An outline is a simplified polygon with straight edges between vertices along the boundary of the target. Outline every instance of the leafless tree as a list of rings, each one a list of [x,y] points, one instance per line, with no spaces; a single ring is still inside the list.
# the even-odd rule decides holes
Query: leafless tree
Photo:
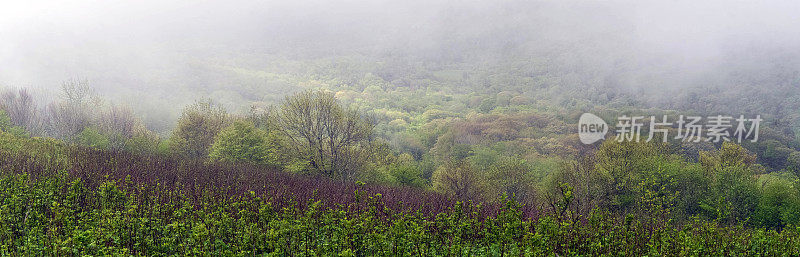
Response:
[[[369,146],[372,135],[373,124],[364,119],[356,110],[343,108],[336,99],[333,93],[320,91],[306,91],[286,98],[275,116],[275,128],[283,134],[291,143],[289,144],[299,156],[308,159],[312,169],[323,174],[334,176],[340,176],[346,179],[351,178],[360,170],[364,159],[364,152]]]
[[[109,137],[109,149],[119,150],[124,148],[127,140],[135,136],[137,125],[140,122],[129,108],[118,106],[113,106],[103,111],[102,111],[96,123],[96,125],[103,133]]]
[[[64,81],[61,86],[62,92],[61,98],[68,103],[74,105],[81,105],[87,102],[91,96],[92,89],[89,85],[88,80],[84,80],[72,79],[73,80]]]
[[[70,140],[76,135],[91,124],[92,117],[87,111],[87,110],[79,106],[63,103],[51,103],[46,109],[46,122],[48,126],[47,132],[54,137]]]
[[[98,125],[106,134],[118,134],[123,137],[128,138],[132,137],[134,134],[134,129],[137,123],[137,118],[129,108],[117,106],[112,106],[112,107],[102,112],[99,119]]]
[[[41,121],[37,114],[38,112],[35,102],[31,94],[26,89],[20,89],[18,90],[13,90],[5,91],[0,98],[0,106],[8,115],[13,125],[23,127],[28,131],[37,134],[41,131]]]

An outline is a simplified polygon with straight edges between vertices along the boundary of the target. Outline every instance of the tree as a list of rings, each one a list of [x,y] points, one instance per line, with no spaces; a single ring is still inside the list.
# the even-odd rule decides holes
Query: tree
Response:
[[[86,111],[86,109],[80,106],[65,103],[53,103],[49,105],[46,110],[46,114],[48,127],[47,133],[54,137],[68,140],[72,140],[86,128],[90,126],[92,119],[91,114]]]
[[[21,89],[17,91],[5,91],[0,98],[0,108],[5,111],[12,125],[20,127],[37,134],[41,132],[40,117],[37,115],[38,111],[32,96],[26,89]]]
[[[778,229],[782,229],[788,225],[797,225],[800,221],[800,193],[793,185],[793,179],[777,175],[770,174],[762,178],[762,185],[758,205],[756,210],[753,214],[751,220],[756,225]]]
[[[498,192],[503,193],[521,203],[533,203],[535,199],[534,178],[530,167],[526,161],[513,157],[504,157],[491,166],[490,171],[493,183]]]
[[[543,189],[542,195],[545,201],[556,214],[568,211],[572,214],[587,215],[599,207],[609,207],[609,189],[607,177],[599,173],[595,168],[594,158],[590,155],[580,157],[576,160],[562,161],[558,163],[554,173],[549,176]]]
[[[426,182],[423,177],[422,170],[418,167],[414,165],[408,164],[392,164],[388,166],[388,171],[391,180],[395,185],[399,185],[422,188],[425,187]]]
[[[333,93],[321,91],[306,91],[286,98],[275,115],[275,129],[287,139],[286,147],[292,149],[294,157],[306,161],[312,172],[345,178],[352,178],[362,167],[371,147],[373,124],[360,116],[356,110],[342,107],[336,99]]]
[[[699,161],[703,167],[707,176],[711,176],[720,171],[729,168],[742,168],[746,171],[749,171],[752,166],[756,163],[756,156],[741,146],[735,143],[725,142],[717,151],[711,152],[702,151],[699,155],[700,155]]]
[[[105,134],[109,139],[109,148],[115,150],[120,150],[126,147],[127,141],[135,136],[136,129],[140,122],[130,109],[116,106],[113,106],[108,109],[100,113],[97,126],[101,132]]]
[[[160,140],[158,134],[151,131],[146,128],[141,124],[137,124],[134,129],[132,136],[126,139],[123,150],[136,153],[154,153],[160,150],[159,149]]]
[[[105,133],[117,133],[126,138],[133,137],[136,126],[139,122],[137,118],[129,108],[116,106],[112,106],[111,108],[102,112],[99,118],[99,126]]]
[[[435,190],[445,193],[454,195],[457,199],[477,199],[481,197],[484,190],[483,181],[475,170],[471,166],[469,162],[461,160],[463,161],[448,161],[434,172],[432,178]]]
[[[709,180],[709,191],[700,206],[705,211],[707,215],[730,223],[747,219],[754,211],[758,202],[757,186],[754,174],[756,157],[741,146],[730,142],[724,142],[720,149],[714,152],[700,152],[700,163],[706,176]]]
[[[423,177],[423,172],[418,164],[410,154],[404,153],[395,158],[394,162],[385,166],[391,182],[397,185],[401,185],[421,188],[426,186],[426,181]]]
[[[793,151],[791,153],[787,159],[787,170],[793,173],[796,177],[800,178],[800,151]]]
[[[13,124],[7,114],[1,108],[0,110],[0,131],[12,134],[18,136],[27,136],[27,132],[22,128]]]
[[[258,164],[268,164],[272,165],[277,164],[274,144],[269,140],[268,135],[265,131],[258,129],[250,122],[244,121],[235,121],[232,126],[227,127],[220,132],[215,139],[210,151],[209,158],[211,160],[231,162],[246,162]]]
[[[81,105],[86,103],[92,95],[92,90],[87,80],[81,80],[74,79],[62,82],[61,98],[67,103],[73,105]]]
[[[41,124],[46,124],[46,134],[58,138],[74,141],[80,132],[81,133],[95,121],[97,116],[94,111],[102,107],[102,99],[95,95],[86,80],[72,80],[62,83],[61,101],[55,102],[48,105],[45,111],[46,114]]]
[[[625,210],[635,207],[636,196],[633,191],[635,186],[639,183],[639,176],[641,171],[645,169],[649,157],[655,156],[659,153],[659,149],[656,144],[649,142],[635,142],[629,141],[619,142],[616,140],[606,140],[599,147],[595,155],[595,169],[600,177],[599,180],[604,182],[600,184],[605,187],[604,191],[605,195],[603,201],[607,201],[610,205],[618,210]]]
[[[191,158],[204,158],[208,156],[209,149],[215,138],[218,133],[229,124],[229,120],[227,112],[222,108],[214,104],[210,101],[202,101],[186,107],[179,119],[170,139],[170,148],[172,153]]]

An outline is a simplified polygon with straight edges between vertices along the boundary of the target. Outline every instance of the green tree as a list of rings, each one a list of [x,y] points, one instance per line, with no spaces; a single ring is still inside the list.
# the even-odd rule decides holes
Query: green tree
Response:
[[[269,164],[273,165],[277,164],[277,160],[275,152],[275,147],[268,138],[268,133],[255,127],[251,122],[243,121],[236,121],[230,126],[222,130],[216,137],[209,153],[209,159],[217,161],[238,162],[246,162],[260,164]]]
[[[390,182],[396,185],[401,185],[421,188],[426,186],[426,181],[423,177],[423,171],[419,165],[410,154],[404,153],[395,158],[395,162],[385,166],[387,172],[389,176]]]
[[[725,142],[716,152],[700,152],[700,163],[709,182],[709,190],[700,206],[709,216],[729,223],[746,220],[754,211],[758,202],[758,191],[754,174],[754,170],[756,157],[741,146],[733,143]]]
[[[123,149],[130,152],[139,153],[154,153],[159,151],[159,145],[161,142],[159,136],[155,133],[147,129],[142,125],[138,124],[134,131],[133,135],[125,141]]]
[[[794,151],[788,156],[787,161],[787,170],[793,173],[796,177],[800,178],[800,151]]]
[[[170,139],[170,146],[171,152],[183,156],[193,158],[204,158],[208,156],[209,149],[216,135],[229,124],[229,118],[227,112],[222,108],[214,104],[210,101],[202,101],[185,108],[179,119]]]
[[[523,203],[533,203],[535,196],[535,177],[529,164],[524,160],[513,157],[504,157],[490,167],[491,181],[497,193],[506,195],[513,198],[517,201]]]
[[[800,191],[793,187],[793,183],[792,178],[780,175],[787,175],[786,174],[770,174],[765,176],[760,180],[761,188],[759,202],[756,210],[751,220],[755,225],[780,229],[788,225],[797,225],[800,221]]]
[[[435,190],[452,195],[459,199],[477,199],[482,197],[485,188],[484,184],[485,180],[481,178],[480,174],[474,170],[468,161],[461,160],[463,161],[448,161],[437,169],[433,174],[432,180]]]
[[[601,144],[595,156],[595,169],[599,174],[602,183],[604,195],[602,200],[619,210],[626,210],[635,207],[637,197],[634,192],[634,188],[638,185],[641,171],[645,169],[647,162],[647,158],[657,155],[659,150],[656,144],[643,142],[633,142],[629,141],[619,142],[615,140],[607,140]]]

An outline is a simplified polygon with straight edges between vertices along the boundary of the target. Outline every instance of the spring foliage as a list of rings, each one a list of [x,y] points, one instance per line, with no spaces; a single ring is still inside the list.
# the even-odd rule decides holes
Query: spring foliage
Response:
[[[562,183],[561,190],[564,196],[556,205],[565,210],[552,213],[538,213],[509,199],[501,199],[500,204],[450,201],[436,194],[312,179],[246,166],[215,166],[190,160],[168,159],[70,147],[51,140],[20,138],[2,132],[0,136],[0,249],[1,255],[46,256],[81,255],[128,255],[143,256],[188,255],[239,256],[245,255],[294,256],[334,255],[349,256],[434,256],[451,255],[494,256],[573,256],[596,255],[642,256],[705,256],[800,255],[800,227],[787,227],[781,230],[724,225],[716,221],[693,218],[680,224],[655,222],[633,213],[623,217],[597,209],[577,219],[569,219],[574,187]],[[779,195],[770,196],[768,201],[779,201]],[[290,190],[275,190],[286,185]]]
[[[277,159],[275,151],[276,147],[273,140],[271,141],[268,133],[256,128],[252,123],[245,121],[236,121],[230,126],[222,130],[215,138],[210,150],[209,157],[211,160],[215,160],[231,162],[246,162],[258,164],[277,165]]]

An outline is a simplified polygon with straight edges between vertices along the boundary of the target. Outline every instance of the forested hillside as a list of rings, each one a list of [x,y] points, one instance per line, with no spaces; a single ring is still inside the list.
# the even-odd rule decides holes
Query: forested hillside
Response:
[[[0,11],[0,55],[0,256],[126,255],[327,256],[793,256],[800,255],[800,43],[794,3],[653,3],[520,1],[478,2],[421,1],[354,3],[259,3],[238,0],[225,4],[145,1],[130,5],[106,3],[47,3]],[[598,141],[586,142],[581,125],[587,112],[604,123]],[[639,116],[642,140],[624,140],[619,129]],[[689,141],[686,124],[709,133],[723,126],[726,140],[714,140],[710,133]],[[714,118],[729,117],[728,124],[711,124]],[[704,124],[684,123],[692,117],[703,118]]]

